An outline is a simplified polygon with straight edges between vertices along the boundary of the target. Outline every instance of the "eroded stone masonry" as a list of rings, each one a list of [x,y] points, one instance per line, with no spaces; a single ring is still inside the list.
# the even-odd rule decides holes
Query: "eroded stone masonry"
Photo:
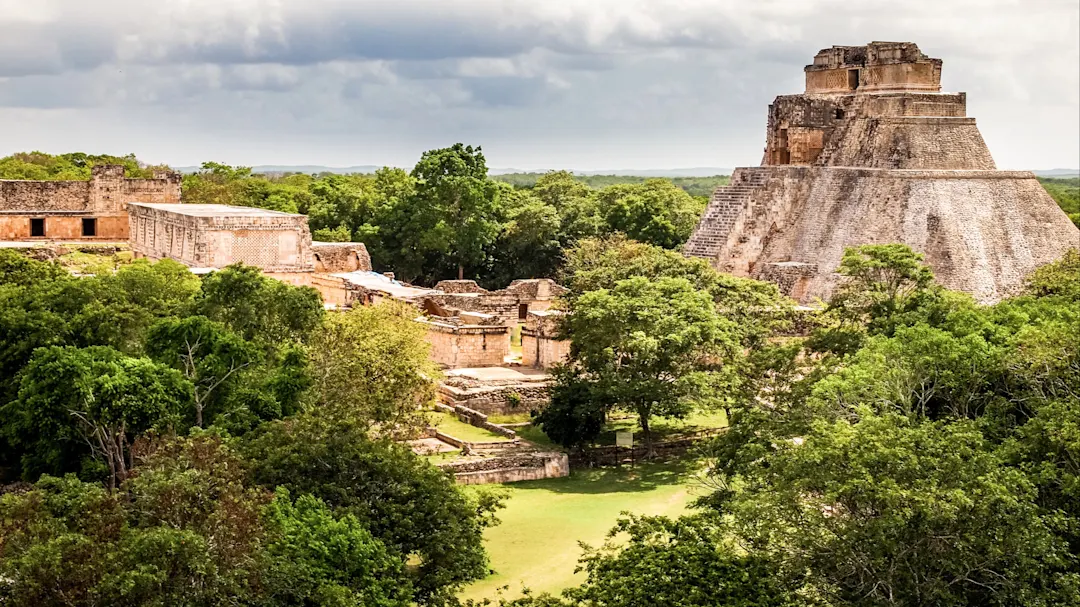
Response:
[[[784,293],[805,304],[828,298],[838,282],[836,271],[845,247],[899,241],[924,254],[940,282],[948,288],[971,293],[979,302],[992,303],[1015,291],[1029,272],[1080,245],[1080,233],[1029,171],[999,171],[966,106],[966,93],[941,93],[942,60],[925,56],[914,43],[873,42],[865,46],[837,46],[820,51],[805,69],[806,92],[777,97],[769,109],[764,157],[759,167],[735,169],[730,185],[718,188],[683,252],[707,259],[720,271],[776,282]]]

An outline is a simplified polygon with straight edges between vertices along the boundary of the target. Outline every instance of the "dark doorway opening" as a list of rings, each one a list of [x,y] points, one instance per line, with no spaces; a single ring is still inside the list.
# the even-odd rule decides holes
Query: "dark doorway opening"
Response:
[[[526,320],[528,315],[528,304],[519,304],[518,312],[518,316],[519,320]]]
[[[860,70],[856,69],[848,70],[848,85],[849,89],[854,90],[859,89]]]
[[[82,218],[82,237],[92,237],[96,236],[96,218]]]
[[[30,237],[45,237],[45,218],[30,218]]]
[[[838,120],[843,119],[844,117],[844,112],[841,108],[836,108],[834,111],[834,118]]]

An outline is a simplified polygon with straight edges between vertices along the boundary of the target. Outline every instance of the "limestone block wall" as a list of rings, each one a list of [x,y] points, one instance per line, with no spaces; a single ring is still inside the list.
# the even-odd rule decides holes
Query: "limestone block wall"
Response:
[[[969,170],[994,170],[996,166],[973,118],[953,117],[882,116],[867,118],[856,118],[837,143],[837,149],[828,159],[828,166],[906,169]]]
[[[549,279],[523,279],[513,281],[505,290],[489,291],[481,288],[472,280],[442,281],[436,284],[435,289],[442,292],[428,298],[445,308],[489,314],[498,318],[500,323],[512,328],[523,322],[529,311],[549,309],[558,297],[566,292],[565,288]]]
[[[153,259],[171,258],[192,267],[220,268],[240,261],[270,273],[311,272],[314,268],[310,237],[305,216],[270,212],[251,212],[250,208],[231,212],[229,207],[205,210],[204,205],[156,205],[130,204],[129,208],[130,244],[137,255]]]
[[[767,264],[793,262],[818,265],[814,276],[805,276],[799,300],[806,303],[829,298],[839,278],[835,273],[845,247],[867,244],[900,242],[924,253],[939,282],[948,288],[968,292],[981,302],[992,303],[1019,289],[1025,276],[1038,266],[1053,261],[1080,242],[1080,232],[1043,189],[1033,174],[1021,171],[906,171],[825,167],[775,167],[768,169],[776,174],[761,197],[766,218],[772,212],[776,221],[754,221],[751,208],[713,262],[719,269],[757,278],[767,278],[777,270]]]
[[[463,407],[480,412],[486,415],[495,415],[527,412],[542,409],[550,402],[550,381],[540,382],[516,383],[496,385],[472,386],[455,385],[452,379],[441,383],[437,388],[439,401],[451,407]]]
[[[16,211],[48,212],[53,211],[89,211],[90,181],[41,181],[19,180],[0,180],[0,210],[7,212]]]
[[[158,171],[153,179],[125,179],[123,167],[118,165],[99,165],[93,167],[91,179],[87,181],[0,180],[0,240],[21,240],[38,238],[65,240],[126,240],[129,235],[129,224],[126,210],[127,202],[160,202],[179,203],[181,194],[180,174],[169,171]],[[44,219],[44,237],[31,236],[31,219]],[[97,220],[93,236],[83,236],[83,218]]]
[[[503,456],[443,464],[441,468],[454,473],[457,483],[467,485],[513,482],[549,478],[568,477],[570,469],[568,454],[559,452],[523,452]]]
[[[501,366],[510,351],[510,336],[508,327],[500,325],[496,326],[456,325],[430,320],[417,320],[427,326],[426,338],[431,345],[431,358],[446,368],[461,368]]]

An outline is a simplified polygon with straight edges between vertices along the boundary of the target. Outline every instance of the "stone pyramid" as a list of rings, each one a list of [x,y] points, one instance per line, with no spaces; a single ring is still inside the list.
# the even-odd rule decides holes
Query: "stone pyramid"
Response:
[[[898,242],[924,253],[940,284],[972,294],[979,302],[992,303],[1018,290],[1028,272],[1080,245],[1080,232],[1028,171],[998,171],[973,119],[966,116],[966,93],[940,93],[941,60],[926,57],[914,43],[873,42],[865,46],[839,46],[820,51],[806,70],[806,93],[777,97],[769,109],[766,146],[761,166],[735,169],[730,184],[717,189],[683,253],[708,259],[720,271],[776,282],[784,293],[805,304],[829,298],[839,278],[835,272],[846,246]]]

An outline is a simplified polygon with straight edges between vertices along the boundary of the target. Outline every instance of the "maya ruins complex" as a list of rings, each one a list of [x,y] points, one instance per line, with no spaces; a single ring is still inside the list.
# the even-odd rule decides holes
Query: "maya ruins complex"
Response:
[[[966,93],[941,93],[942,60],[925,56],[914,43],[873,42],[865,46],[836,46],[820,51],[805,69],[805,93],[777,97],[769,107],[765,151],[760,167],[735,169],[729,185],[717,189],[683,252],[707,259],[718,270],[777,283],[784,293],[805,304],[827,299],[837,283],[836,269],[846,246],[901,242],[922,253],[944,287],[969,293],[982,303],[996,302],[1014,291],[1035,267],[1055,260],[1080,242],[1080,233],[1029,171],[999,171],[972,117],[966,115]]]

